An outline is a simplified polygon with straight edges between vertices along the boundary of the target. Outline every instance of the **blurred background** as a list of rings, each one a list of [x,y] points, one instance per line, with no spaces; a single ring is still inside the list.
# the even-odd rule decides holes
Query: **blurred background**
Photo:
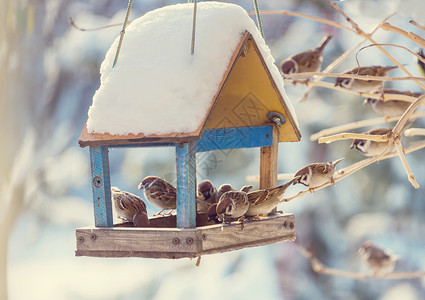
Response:
[[[79,27],[90,28],[123,22],[128,1],[106,0],[1,0],[0,5],[0,135],[2,142],[0,152],[0,299],[21,299],[218,299],[342,299],[424,299],[425,288],[423,279],[389,280],[375,279],[359,281],[313,273],[308,261],[291,242],[281,243],[202,257],[200,268],[188,259],[172,260],[133,258],[114,259],[75,257],[75,228],[94,225],[88,149],[79,148],[77,141],[87,119],[87,112],[99,83],[99,69],[107,50],[120,32],[121,26],[95,31],[80,31],[69,25],[70,16]],[[371,240],[401,256],[395,271],[425,270],[425,192],[425,174],[423,150],[406,156],[421,187],[416,190],[412,187],[398,158],[383,161],[362,170],[330,187],[279,206],[282,211],[295,213],[297,240],[312,251],[323,263],[332,268],[362,272],[367,272],[356,251],[364,241]],[[316,87],[306,102],[299,103],[307,87],[287,85],[286,91],[295,108],[303,137],[300,143],[279,144],[279,173],[292,173],[309,163],[346,157],[340,168],[363,159],[360,152],[349,149],[349,140],[322,146],[308,140],[311,134],[328,127],[377,116],[360,97]],[[307,19],[280,15],[263,15],[262,20],[265,38],[277,63],[290,55],[316,46],[327,32],[335,36],[325,50],[324,67],[362,39],[353,33]],[[111,178],[113,185],[137,194],[137,185],[145,175],[155,174],[171,181],[175,179],[174,149],[115,149],[110,151]],[[425,11],[422,0],[348,0],[335,2],[368,33],[391,13],[398,12],[389,22],[424,37],[424,33],[408,23],[412,18],[421,24]],[[217,185],[228,182],[236,186],[246,185],[245,176],[259,174],[259,149],[242,150],[198,154],[198,180],[209,178]],[[345,20],[332,9],[326,0],[258,0],[260,10],[286,10],[299,12],[347,24]],[[156,8],[185,1],[157,0],[134,0],[129,20],[137,18]],[[360,65],[393,65],[378,49],[369,48],[358,54]],[[399,44],[413,50],[416,45],[403,37],[381,30],[373,36],[378,42]],[[415,76],[420,76],[415,58],[402,49],[387,48]],[[407,81],[389,82],[385,86],[404,90],[421,91],[415,83]],[[357,66],[353,54],[334,71],[339,72]],[[253,1],[222,1],[241,5],[248,11],[254,11]],[[405,76],[399,69],[390,76]],[[148,206],[149,214],[156,213],[155,208]],[[416,121],[415,125],[424,127],[423,121]]]

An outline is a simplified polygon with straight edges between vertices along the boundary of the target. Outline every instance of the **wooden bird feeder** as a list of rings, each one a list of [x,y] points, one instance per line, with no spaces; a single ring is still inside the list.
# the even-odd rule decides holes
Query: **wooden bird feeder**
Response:
[[[245,32],[233,54],[215,95],[211,100],[208,111],[196,131],[190,132],[175,132],[163,135],[130,134],[126,136],[90,133],[84,128],[79,139],[79,146],[84,147],[89,146],[90,153],[95,226],[76,229],[76,256],[175,258],[192,257],[282,241],[295,239],[294,214],[279,214],[256,220],[246,220],[243,229],[239,223],[211,225],[206,222],[206,216],[196,214],[196,152],[242,148],[260,147],[260,188],[277,187],[278,142],[299,141],[301,136],[296,121],[278,88],[253,37],[249,32]],[[117,147],[176,147],[177,195],[177,216],[151,218],[151,228],[124,227],[119,224],[113,225],[108,149]],[[272,119],[277,116],[282,126],[278,127]]]

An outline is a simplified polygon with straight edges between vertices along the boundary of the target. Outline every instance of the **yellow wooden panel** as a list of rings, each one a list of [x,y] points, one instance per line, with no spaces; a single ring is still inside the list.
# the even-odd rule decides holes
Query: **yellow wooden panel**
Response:
[[[279,142],[300,141],[300,133],[292,117],[288,115],[286,105],[280,95],[275,86],[270,74],[258,52],[256,45],[250,39],[247,40],[248,50],[245,56],[241,55],[238,57],[224,85],[222,92],[206,124],[206,128],[220,128],[250,126],[258,126],[268,122],[266,115],[269,111],[275,111],[284,115],[287,121],[279,130]]]

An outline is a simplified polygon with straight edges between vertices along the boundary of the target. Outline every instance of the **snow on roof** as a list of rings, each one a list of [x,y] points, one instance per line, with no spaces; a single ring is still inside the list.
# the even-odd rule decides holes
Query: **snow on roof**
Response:
[[[89,133],[108,133],[114,135],[122,135],[143,133],[147,135],[156,134],[166,134],[174,132],[193,132],[202,124],[211,102],[218,89],[233,53],[245,31],[251,32],[279,89],[285,100],[288,99],[284,91],[283,82],[270,51],[260,34],[255,24],[244,9],[238,5],[215,2],[200,2],[197,7],[196,34],[194,55],[190,55],[193,15],[193,4],[178,4],[154,10],[135,20],[127,27],[117,64],[112,67],[118,43],[118,36],[108,51],[100,69],[102,83],[93,98],[93,102],[88,113],[87,129]],[[286,102],[295,121],[296,116],[291,104]]]

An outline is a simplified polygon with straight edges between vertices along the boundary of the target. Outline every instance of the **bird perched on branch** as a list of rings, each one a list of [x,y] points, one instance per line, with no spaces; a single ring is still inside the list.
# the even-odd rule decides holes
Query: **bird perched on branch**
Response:
[[[387,146],[389,142],[379,142],[370,140],[360,139],[354,139],[349,149],[356,149],[363,153],[364,155],[369,157],[378,155],[382,153]],[[365,134],[370,135],[385,135],[390,136],[392,132],[392,128],[380,128],[374,129],[363,133]],[[393,144],[387,152],[392,152],[394,148]]]
[[[421,60],[418,57],[417,61],[419,70],[423,78],[424,76],[425,78],[425,63]],[[425,59],[425,54],[423,49],[418,49],[416,52],[418,55],[424,59]]]
[[[280,70],[282,74],[289,74],[309,72],[319,72],[321,68],[323,60],[323,53],[325,47],[331,39],[333,35],[329,34],[323,38],[318,47],[293,55],[287,58],[280,63]]]
[[[298,178],[292,183],[295,184],[300,183],[308,187],[310,192],[312,192],[314,188],[330,182],[333,184],[335,183],[333,177],[336,171],[336,165],[345,158],[341,158],[332,162],[316,163],[310,164],[297,171],[294,177]]]
[[[383,86],[383,80],[363,80],[351,78],[337,77],[336,79],[335,86],[340,86],[354,91],[361,92],[367,92],[378,88]],[[343,74],[357,75],[364,76],[374,76],[383,77],[387,75],[387,74],[398,66],[389,66],[385,67],[381,66],[367,66],[365,67],[357,67],[343,72]]]
[[[297,176],[286,183],[275,188],[263,189],[255,191],[250,192],[247,194],[248,198],[249,206],[248,210],[245,215],[248,217],[261,215],[265,217],[283,200],[283,196],[288,187],[295,181],[299,179]]]
[[[147,214],[146,204],[144,202],[141,198],[131,193],[123,191],[116,187],[111,187],[112,196],[115,209],[118,217],[129,221],[133,223],[136,227],[149,227],[150,223]]]
[[[410,105],[412,103],[408,101],[399,100],[395,100],[389,99],[385,100],[370,98],[364,100],[364,105],[370,105],[374,111],[381,115],[389,117],[402,115]],[[390,89],[384,89],[383,91],[377,90],[371,92],[374,94],[396,94],[409,96],[414,98],[418,98],[423,93],[406,91],[401,91]]]
[[[394,270],[395,264],[399,256],[389,254],[373,243],[367,240],[361,247],[358,251],[367,267],[369,268],[373,275],[384,274],[390,273]]]
[[[144,189],[144,194],[147,200],[153,205],[162,210],[153,216],[165,214],[161,213],[165,210],[169,210],[171,211],[164,215],[168,215],[172,213],[172,211],[176,209],[176,188],[172,185],[163,179],[159,177],[155,176],[146,176],[139,185],[137,189]]]

